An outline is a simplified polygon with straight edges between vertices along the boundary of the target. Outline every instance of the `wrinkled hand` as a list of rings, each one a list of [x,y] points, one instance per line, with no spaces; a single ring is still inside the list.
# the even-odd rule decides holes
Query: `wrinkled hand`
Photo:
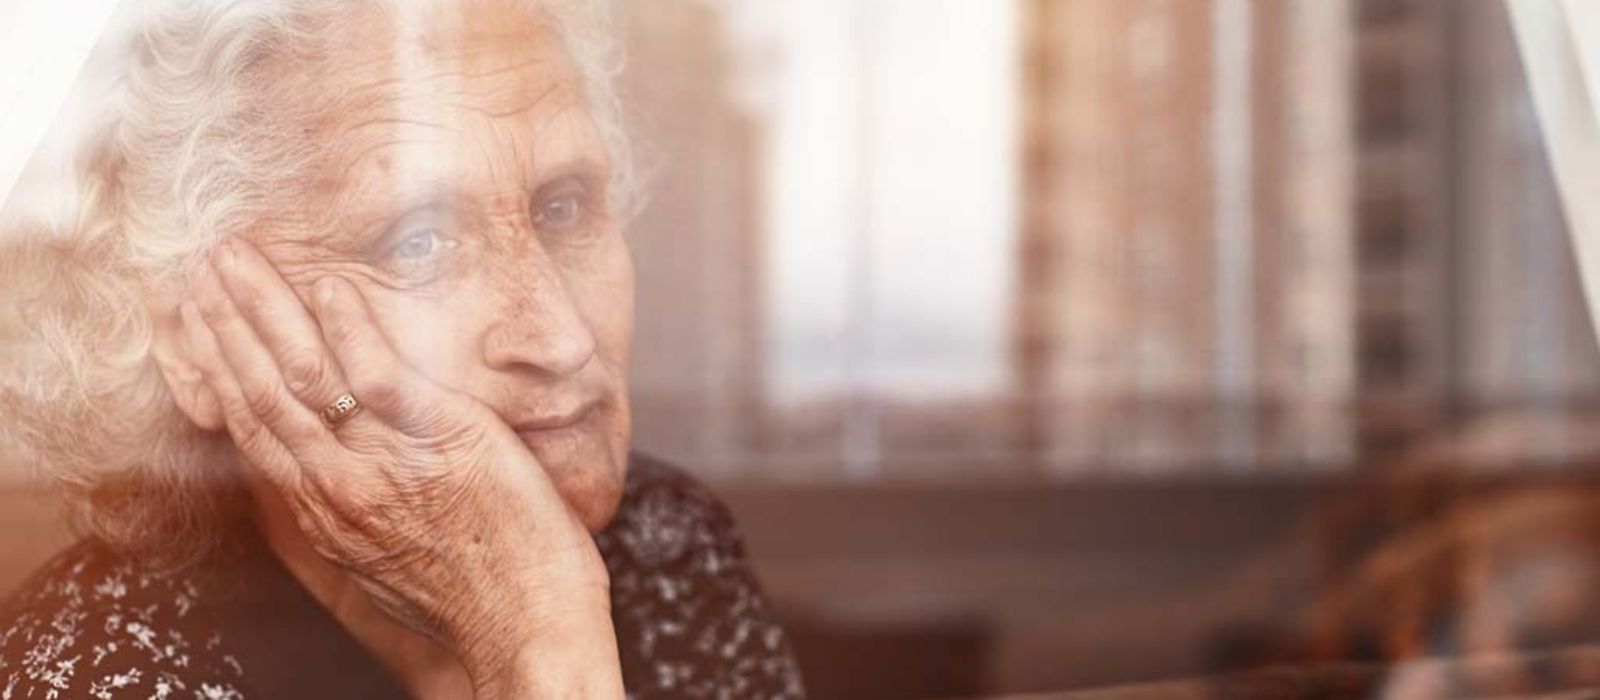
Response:
[[[230,435],[257,475],[287,502],[313,549],[346,571],[382,609],[397,619],[444,642],[458,655],[480,688],[512,671],[561,657],[588,639],[611,651],[607,677],[616,676],[607,575],[589,532],[568,508],[531,452],[493,410],[471,397],[432,382],[405,363],[383,336],[359,292],[350,283],[330,277],[314,286],[309,310],[265,258],[242,240],[222,244],[180,311],[190,351],[222,409]],[[336,426],[326,424],[318,411],[348,391],[363,408]]]

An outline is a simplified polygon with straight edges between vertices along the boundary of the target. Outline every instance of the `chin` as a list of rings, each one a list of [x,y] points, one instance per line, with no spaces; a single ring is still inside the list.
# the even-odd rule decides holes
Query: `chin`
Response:
[[[549,431],[525,432],[518,434],[548,474],[564,501],[591,533],[599,532],[611,521],[621,501],[628,459],[629,424],[626,410],[597,409],[588,417],[573,426]]]

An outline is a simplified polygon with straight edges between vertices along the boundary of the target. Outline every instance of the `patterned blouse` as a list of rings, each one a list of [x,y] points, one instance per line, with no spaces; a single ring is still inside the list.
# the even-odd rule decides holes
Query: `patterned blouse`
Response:
[[[188,698],[223,700],[250,698],[404,698],[401,686],[324,611],[267,550],[258,537],[250,535],[240,557],[177,574],[154,574],[92,539],[79,543],[44,566],[0,612],[0,700],[75,698]],[[796,660],[757,583],[729,512],[702,486],[674,467],[636,455],[630,465],[624,496],[616,519],[595,538],[612,577],[613,619],[628,698],[803,698],[804,692]]]

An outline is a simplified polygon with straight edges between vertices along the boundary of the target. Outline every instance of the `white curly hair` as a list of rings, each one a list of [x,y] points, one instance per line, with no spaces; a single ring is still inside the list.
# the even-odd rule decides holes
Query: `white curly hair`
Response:
[[[217,241],[243,231],[296,187],[318,144],[298,137],[304,122],[340,108],[337,94],[287,105],[265,97],[267,75],[280,95],[286,79],[309,87],[318,72],[310,68],[335,36],[328,19],[349,12],[353,0],[139,0],[142,4],[125,71],[73,170],[77,193],[72,215],[53,225],[0,222],[0,293],[9,301],[0,312],[0,344],[7,358],[0,379],[0,435],[25,463],[45,472],[62,486],[79,527],[136,556],[179,565],[211,552],[242,503],[227,437],[199,432],[179,411],[151,353],[160,309],[174,307],[187,273]],[[612,154],[611,203],[625,217],[634,202],[633,169],[614,86],[622,65],[607,0],[516,0],[542,13],[584,80],[591,112]],[[285,77],[284,64],[308,67]],[[355,0],[392,5],[407,0]]]

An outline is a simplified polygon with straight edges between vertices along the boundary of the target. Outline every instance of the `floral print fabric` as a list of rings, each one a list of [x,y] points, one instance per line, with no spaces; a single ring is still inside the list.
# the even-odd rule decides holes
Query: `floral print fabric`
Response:
[[[0,700],[195,698],[202,700],[236,700],[293,694],[298,697],[328,697],[332,691],[311,679],[257,683],[253,673],[293,674],[297,667],[292,646],[250,639],[255,628],[226,623],[237,618],[226,606],[253,597],[224,589],[228,583],[264,589],[292,585],[282,568],[265,567],[266,574],[222,575],[203,569],[167,574],[148,572],[94,540],[85,540],[43,567],[0,613]],[[705,488],[675,468],[637,455],[633,460],[618,517],[595,539],[612,577],[613,620],[620,650],[624,683],[630,698],[804,698],[800,671],[785,636],[761,592],[730,514]],[[348,675],[385,673],[371,657],[333,660]],[[280,619],[295,619],[295,611],[274,610],[264,613]],[[380,679],[369,687],[398,687],[389,679]],[[307,626],[323,635],[334,626]],[[319,609],[297,612],[327,618]]]

